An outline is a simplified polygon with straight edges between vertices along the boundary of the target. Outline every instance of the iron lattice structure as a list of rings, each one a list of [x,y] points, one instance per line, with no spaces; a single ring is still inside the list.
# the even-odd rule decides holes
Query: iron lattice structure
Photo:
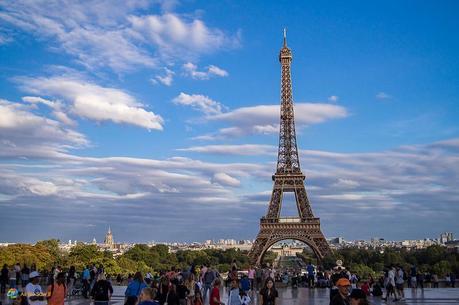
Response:
[[[263,257],[267,250],[278,241],[289,239],[299,240],[309,245],[319,260],[323,258],[330,250],[329,246],[320,228],[320,219],[314,216],[307,195],[304,184],[305,177],[301,171],[300,166],[296,137],[294,117],[294,108],[292,94],[291,70],[292,52],[287,46],[286,35],[284,30],[284,43],[279,55],[279,59],[281,66],[281,94],[280,117],[280,127],[278,157],[276,172],[272,177],[274,184],[271,198],[266,216],[262,217],[260,221],[260,230],[249,254],[250,262],[255,265],[260,265]],[[294,192],[299,217],[280,218],[280,212],[284,192]]]

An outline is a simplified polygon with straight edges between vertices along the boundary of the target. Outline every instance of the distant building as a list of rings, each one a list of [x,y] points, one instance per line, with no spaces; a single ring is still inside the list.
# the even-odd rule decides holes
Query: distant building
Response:
[[[109,227],[107,234],[105,235],[104,244],[106,248],[113,249],[115,245],[112,232],[110,226]]]
[[[445,243],[450,242],[454,240],[453,235],[453,233],[451,232],[443,232],[445,233],[441,233],[440,236],[439,242],[442,244],[447,244]]]

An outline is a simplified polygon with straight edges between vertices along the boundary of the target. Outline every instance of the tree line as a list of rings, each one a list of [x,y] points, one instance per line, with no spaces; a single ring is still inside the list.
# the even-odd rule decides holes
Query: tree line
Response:
[[[80,243],[76,245],[68,252],[60,250],[58,240],[53,239],[38,242],[34,245],[26,244],[15,244],[0,248],[0,265],[6,264],[11,267],[16,263],[31,265],[35,264],[38,270],[49,270],[54,266],[59,265],[65,268],[73,265],[78,270],[82,270],[84,266],[94,264],[103,266],[107,274],[132,274],[137,271],[146,272],[157,272],[163,270],[169,270],[173,267],[180,268],[186,268],[192,265],[212,265],[221,272],[227,272],[230,268],[231,262],[235,259],[241,269],[248,269],[249,265],[247,251],[235,249],[221,250],[217,249],[191,250],[180,250],[176,252],[170,252],[168,246],[162,245],[148,246],[144,244],[137,244],[121,255],[114,257],[111,251],[101,251],[97,246]],[[334,267],[338,259],[342,260],[345,267],[363,277],[378,275],[391,265],[399,265],[408,270],[411,265],[415,264],[420,272],[436,273],[439,277],[451,272],[459,274],[459,254],[441,246],[435,245],[425,249],[413,250],[387,248],[381,249],[369,249],[347,248],[337,250],[323,259],[321,263],[324,270],[329,270]],[[272,264],[276,257],[276,253],[268,252],[265,256],[264,262]],[[309,252],[303,252],[300,256],[307,262],[315,260]]]

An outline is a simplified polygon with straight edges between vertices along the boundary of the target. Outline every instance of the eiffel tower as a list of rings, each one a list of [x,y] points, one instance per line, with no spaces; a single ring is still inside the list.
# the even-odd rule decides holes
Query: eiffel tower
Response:
[[[267,214],[260,219],[260,230],[249,254],[251,263],[259,266],[266,251],[276,242],[289,239],[301,241],[308,245],[320,261],[330,250],[329,246],[320,228],[320,219],[314,216],[307,195],[304,184],[305,175],[301,172],[296,138],[292,92],[291,73],[292,51],[287,47],[286,32],[284,28],[283,46],[278,57],[281,65],[281,94],[280,127],[278,157],[276,173],[272,177],[274,184]],[[279,217],[284,192],[294,192],[299,217]]]

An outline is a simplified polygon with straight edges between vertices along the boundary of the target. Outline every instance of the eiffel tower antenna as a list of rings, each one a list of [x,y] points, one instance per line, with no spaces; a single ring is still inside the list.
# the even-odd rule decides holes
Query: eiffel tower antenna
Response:
[[[292,52],[287,46],[286,31],[284,27],[283,45],[279,54],[279,61],[281,65],[281,90],[279,144],[276,171],[272,178],[274,182],[272,194],[267,213],[260,221],[260,230],[249,254],[250,260],[252,264],[260,265],[264,255],[269,248],[278,241],[289,239],[301,241],[307,244],[313,251],[319,261],[331,250],[320,228],[320,219],[314,216],[307,195],[304,184],[305,177],[300,168],[299,156],[296,138],[294,115],[294,106],[292,92],[291,70]],[[283,194],[288,192],[294,193],[299,217],[280,217]]]

